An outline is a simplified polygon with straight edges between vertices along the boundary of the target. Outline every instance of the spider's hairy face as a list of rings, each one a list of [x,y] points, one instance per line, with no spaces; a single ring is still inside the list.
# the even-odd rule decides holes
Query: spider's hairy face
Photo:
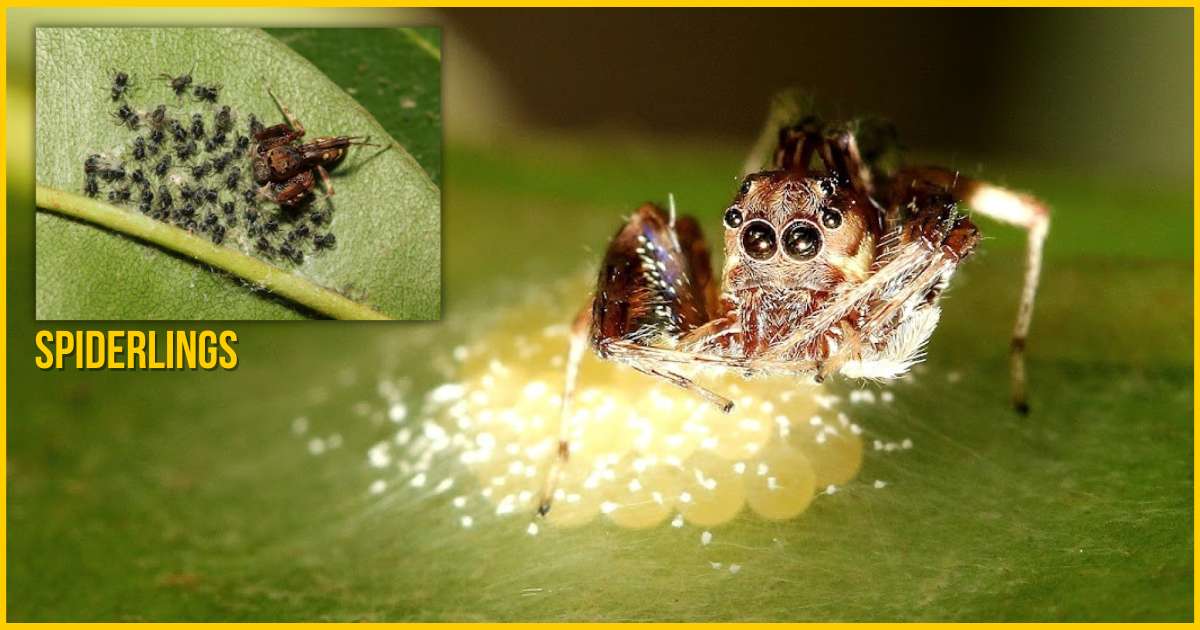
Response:
[[[755,289],[770,291],[829,291],[844,282],[860,282],[869,276],[878,235],[872,219],[875,215],[867,198],[846,187],[839,187],[832,178],[805,177],[786,171],[765,171],[748,176],[724,216],[725,238],[724,288],[734,292]]]

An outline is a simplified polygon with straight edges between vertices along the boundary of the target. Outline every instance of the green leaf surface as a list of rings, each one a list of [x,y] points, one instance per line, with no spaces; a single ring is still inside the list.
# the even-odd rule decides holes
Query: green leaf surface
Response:
[[[442,159],[441,57],[441,31],[437,28],[408,27],[387,29],[357,29],[271,28],[266,31],[303,56],[367,109],[376,119],[421,165],[435,183],[441,185]]]
[[[37,181],[40,185],[78,193],[84,188],[83,160],[91,153],[118,152],[132,140],[132,132],[117,125],[108,91],[115,68],[131,73],[135,86],[128,99],[135,108],[147,112],[162,102],[171,106],[170,114],[180,118],[212,108],[188,98],[176,99],[157,75],[191,71],[197,81],[222,85],[221,102],[231,105],[242,126],[251,112],[270,125],[283,119],[266,90],[269,85],[306,127],[309,137],[346,134],[370,136],[386,148],[354,147],[345,161],[330,173],[337,193],[331,200],[336,249],[309,254],[301,265],[277,263],[283,269],[398,319],[434,319],[440,316],[440,191],[420,166],[363,107],[299,55],[259,29],[46,29],[38,30],[36,48]],[[321,315],[239,279],[118,233],[39,211],[37,219],[36,294],[39,319],[285,319]],[[252,239],[231,239],[229,245],[252,252]]]
[[[702,545],[700,526],[623,529],[599,518],[583,528],[526,534],[527,515],[497,515],[479,495],[484,488],[451,456],[436,458],[422,487],[396,465],[373,467],[367,451],[404,429],[421,436],[420,404],[430,390],[454,379],[446,360],[458,345],[494,332],[487,322],[534,294],[554,305],[542,317],[563,322],[584,296],[557,288],[563,278],[592,274],[608,237],[637,203],[675,193],[681,211],[698,215],[711,245],[718,242],[720,214],[737,184],[741,147],[670,147],[575,138],[556,144],[449,148],[455,186],[447,189],[448,294],[454,297],[452,316],[442,323],[395,326],[240,326],[239,369],[231,373],[41,372],[23,360],[10,367],[11,402],[8,441],[8,607],[10,620],[595,620],[599,621],[1116,620],[1188,621],[1193,613],[1193,423],[1191,186],[1041,170],[1023,172],[990,162],[982,174],[1040,194],[1056,212],[1028,353],[1033,414],[1018,418],[1007,407],[1007,338],[1020,284],[1021,232],[984,222],[982,250],[955,277],[924,368],[911,381],[890,387],[895,402],[846,404],[846,412],[863,428],[867,447],[859,476],[791,521],[770,522],[746,510]],[[380,381],[398,386],[408,414],[394,422]],[[875,451],[871,443],[909,438],[914,446],[901,452]],[[454,477],[454,489],[437,495],[436,482]],[[843,398],[861,383],[835,383]],[[463,509],[452,504],[456,495],[471,497]]]

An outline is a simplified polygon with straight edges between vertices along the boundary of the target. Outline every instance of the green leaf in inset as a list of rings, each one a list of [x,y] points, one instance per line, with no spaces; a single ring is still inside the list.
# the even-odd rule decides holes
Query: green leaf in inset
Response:
[[[387,150],[356,146],[331,175],[337,193],[332,199],[337,249],[307,256],[303,264],[287,269],[313,283],[398,319],[434,319],[440,317],[440,191],[417,162],[366,110],[301,57],[262,31],[249,29],[54,29],[37,30],[37,146],[36,175],[39,185],[72,192],[83,191],[83,160],[90,154],[127,146],[133,135],[111,115],[117,106],[107,96],[113,70],[124,70],[134,77],[130,105],[144,112],[163,102],[178,116],[205,109],[191,98],[175,99],[158,74],[191,72],[198,82],[221,84],[221,103],[230,105],[242,121],[252,112],[269,125],[283,120],[266,90],[270,86],[308,130],[308,138],[329,135],[368,135]],[[37,316],[43,319],[266,319],[308,317],[315,313],[157,246],[40,211],[37,223]]]

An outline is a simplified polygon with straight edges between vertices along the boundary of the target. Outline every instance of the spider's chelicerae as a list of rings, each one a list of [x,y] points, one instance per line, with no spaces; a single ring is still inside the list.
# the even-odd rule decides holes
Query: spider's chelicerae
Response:
[[[696,220],[649,204],[640,207],[611,240],[602,264],[595,293],[574,323],[566,371],[557,459],[548,475],[538,512],[544,515],[550,508],[559,475],[570,454],[571,410],[580,361],[588,344],[601,358],[616,361],[685,389],[729,412],[733,402],[693,381],[689,374],[703,368],[729,369],[747,376],[785,374],[822,380],[835,372],[851,378],[890,379],[903,375],[919,360],[940,316],[939,297],[959,264],[971,254],[980,238],[977,228],[957,207],[961,202],[978,214],[1028,230],[1026,271],[1011,344],[1012,404],[1026,414],[1024,353],[1049,218],[1046,207],[1034,198],[935,167],[888,167],[891,135],[864,122],[837,126],[809,116],[768,126],[770,158],[751,163],[723,219],[725,264],[720,286],[715,282],[708,251]]]

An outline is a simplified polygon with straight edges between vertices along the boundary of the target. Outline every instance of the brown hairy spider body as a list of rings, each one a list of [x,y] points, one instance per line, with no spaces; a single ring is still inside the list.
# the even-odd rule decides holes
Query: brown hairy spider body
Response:
[[[561,412],[561,435],[556,462],[547,479],[538,513],[549,511],[558,477],[570,453],[567,437],[579,362],[589,344],[600,356],[673,383],[729,412],[733,402],[695,383],[688,374],[707,368],[730,369],[746,376],[786,374],[822,380],[835,372],[851,378],[886,379],[900,377],[919,361],[940,317],[939,298],[959,264],[971,255],[981,236],[972,221],[957,208],[962,202],[976,213],[1029,230],[1027,269],[1011,345],[1012,401],[1018,412],[1027,413],[1023,357],[1049,218],[1046,207],[1035,199],[938,168],[885,168],[886,135],[861,127],[870,145],[861,147],[854,125],[828,125],[810,116],[768,126],[775,148],[765,170],[748,169],[740,189],[723,216],[725,263],[719,290],[712,273],[708,251],[696,221],[648,203],[639,208],[611,241],[601,267],[596,292],[574,323]]]
[[[302,204],[316,184],[315,172],[321,179],[326,191],[326,196],[333,196],[334,191],[328,172],[345,157],[347,149],[352,145],[374,146],[362,141],[363,137],[343,136],[318,138],[312,142],[302,144],[298,142],[307,133],[302,125],[272,92],[268,90],[289,123],[271,126],[253,134],[255,143],[252,155],[252,169],[256,182],[262,186],[261,192],[266,197],[284,207],[293,207]]]

